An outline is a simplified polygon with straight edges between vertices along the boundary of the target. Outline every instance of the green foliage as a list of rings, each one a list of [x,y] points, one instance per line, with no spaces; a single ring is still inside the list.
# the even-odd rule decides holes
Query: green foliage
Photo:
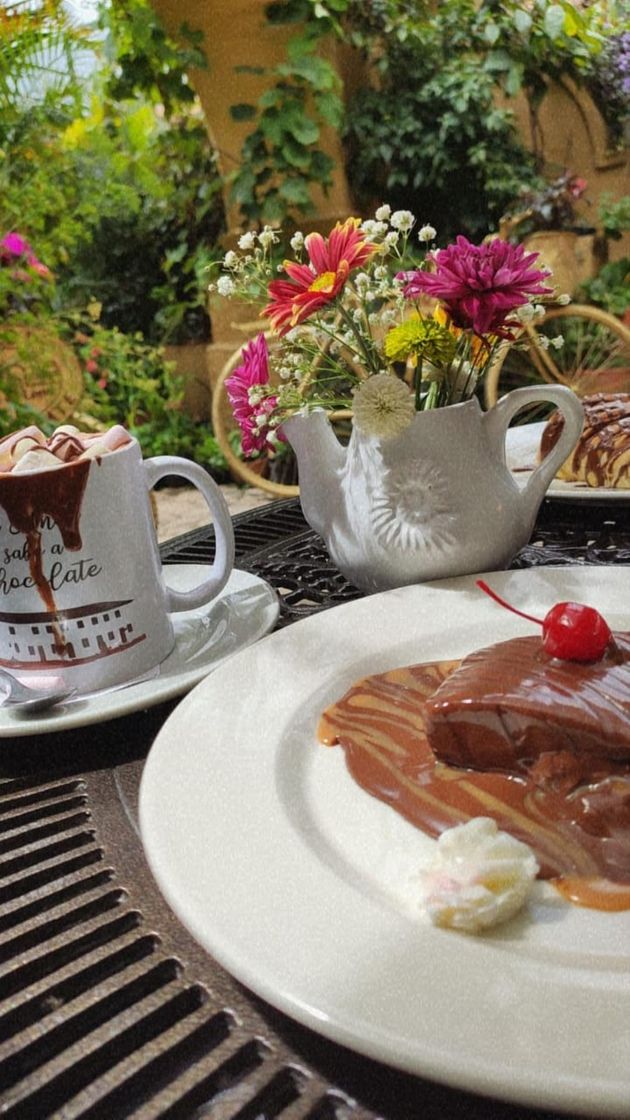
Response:
[[[25,97],[32,98],[34,89],[54,89],[59,94],[76,99],[77,89],[74,62],[76,48],[89,38],[87,30],[73,27],[62,0],[48,0],[36,4],[29,0],[7,0],[2,5],[2,17],[0,21],[0,104],[3,120],[8,116],[19,101]]]
[[[168,339],[174,341],[209,338],[205,273],[223,224],[221,186],[214,153],[198,106],[194,102],[184,67],[190,63],[201,64],[198,45],[181,53],[164,37],[147,0],[134,0],[132,5],[116,6],[101,8],[101,24],[110,28],[102,49],[108,62],[92,84],[92,97],[73,98],[50,89],[38,102],[22,101],[0,120],[0,145],[8,159],[0,160],[0,226],[24,231],[56,274],[58,307],[80,306],[93,299],[101,303],[103,324],[134,332],[140,330],[151,340]]]
[[[422,220],[431,220],[444,240],[462,232],[474,237],[488,233],[523,183],[534,178],[533,162],[516,136],[509,113],[496,106],[496,78],[493,72],[480,66],[474,45],[479,36],[479,14],[473,2],[447,0],[421,24],[398,27],[399,35],[391,34],[389,22],[384,16],[379,39],[370,27],[363,48],[374,61],[378,77],[373,88],[359,89],[349,104],[346,133],[350,152],[348,164],[351,182],[364,204],[386,199],[396,207],[410,208]]]
[[[140,95],[163,107],[167,118],[179,113],[182,105],[192,105],[196,97],[187,76],[189,68],[207,69],[201,33],[194,31],[184,24],[180,27],[178,43],[170,39],[157,19],[151,5],[144,0],[113,0],[109,5],[102,5],[99,10],[99,27],[106,32],[105,53],[111,64],[106,77],[106,92],[111,101],[122,102],[135,99]]]
[[[124,334],[116,328],[109,329],[87,316],[75,315],[68,318],[63,327],[65,335],[77,354],[84,375],[86,391],[81,409],[88,423],[100,429],[113,424],[121,424],[137,438],[145,456],[172,454],[192,459],[204,466],[215,476],[222,479],[227,475],[225,459],[207,424],[194,422],[182,409],[183,381],[176,373],[174,364],[165,360],[163,348],[146,344],[141,334]]]
[[[235,103],[231,110],[233,119],[240,121],[252,120],[257,123],[245,140],[241,154],[241,165],[231,184],[232,199],[238,204],[249,225],[290,223],[293,214],[309,214],[313,209],[311,189],[314,184],[327,189],[332,183],[333,160],[318,145],[324,123],[338,129],[342,119],[341,82],[333,64],[316,53],[322,36],[329,34],[335,23],[324,11],[324,5],[314,5],[308,0],[286,0],[267,6],[266,16],[273,24],[296,23],[300,28],[288,43],[286,60],[268,72],[270,83],[256,106],[246,103]],[[316,19],[309,21],[314,11]]]
[[[385,198],[433,221],[443,238],[462,231],[474,236],[490,232],[524,186],[540,185],[541,164],[535,116],[551,79],[588,83],[606,38],[619,15],[613,2],[579,9],[569,0],[536,0],[526,7],[515,0],[441,0],[440,4],[392,0],[376,0],[367,7],[356,0],[347,0],[343,25],[345,37],[363,51],[373,77],[371,85],[358,90],[350,103],[346,132],[350,151],[349,176],[364,205]],[[531,112],[534,160],[517,137],[509,108],[499,108],[498,94],[508,101],[521,91],[527,96]]]
[[[599,212],[599,218],[604,234],[612,240],[619,240],[626,231],[630,230],[630,195],[625,195],[616,200],[607,192],[600,197]]]
[[[627,313],[630,302],[630,258],[626,257],[608,263],[602,267],[596,277],[585,282],[576,294],[576,299],[580,302],[596,305],[617,316],[623,316]]]

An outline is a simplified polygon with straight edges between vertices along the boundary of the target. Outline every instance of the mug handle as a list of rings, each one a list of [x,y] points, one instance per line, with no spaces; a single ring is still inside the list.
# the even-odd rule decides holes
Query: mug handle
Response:
[[[158,456],[142,461],[149,491],[162,478],[169,475],[181,476],[193,484],[204,497],[212,516],[216,542],[215,557],[207,579],[190,591],[178,591],[166,587],[168,612],[190,610],[206,604],[218,595],[227,582],[233,568],[235,551],[233,527],[228,507],[219,488],[207,471],[194,462],[175,456]]]
[[[521,493],[525,497],[531,498],[532,502],[542,500],[558,469],[576,445],[582,431],[584,420],[584,410],[581,402],[574,392],[565,386],[538,385],[515,389],[503,396],[491,410],[483,416],[491,444],[495,441],[505,463],[505,436],[512,417],[526,404],[547,401],[555,404],[564,417],[564,424],[558,441],[533,471]]]

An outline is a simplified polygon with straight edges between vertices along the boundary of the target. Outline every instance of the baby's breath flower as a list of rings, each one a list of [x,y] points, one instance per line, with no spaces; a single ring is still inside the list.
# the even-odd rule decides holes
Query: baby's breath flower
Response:
[[[556,297],[556,302],[560,305],[566,306],[567,304],[571,303],[572,299],[571,295],[567,293],[562,293]]]
[[[539,321],[545,318],[546,311],[544,305],[540,304],[533,304],[533,318]]]
[[[271,227],[265,226],[259,235],[258,234],[260,244],[265,248],[269,247],[273,244],[278,242],[279,239]]]
[[[402,232],[409,232],[412,228],[415,221],[414,215],[409,210],[401,210],[393,213],[391,216],[390,222],[393,228]]]
[[[230,268],[230,269],[234,267],[238,264],[238,255],[233,250],[229,250],[225,255],[223,263],[225,267]]]
[[[418,232],[418,238],[420,242],[427,243],[434,241],[437,235],[435,228],[428,224],[422,226]]]
[[[222,276],[218,278],[216,287],[219,295],[226,297],[234,294],[235,288],[233,280],[230,277]]]
[[[380,221],[366,220],[361,224],[361,234],[370,239],[377,237],[382,237],[387,231],[387,226],[385,222]]]
[[[389,204],[384,204],[377,208],[375,213],[375,217],[378,221],[383,222],[387,221],[390,217],[391,213],[391,208]]]
[[[516,309],[515,315],[521,323],[530,323],[533,319],[535,314],[534,305],[527,303]]]
[[[400,434],[408,427],[415,413],[414,397],[406,384],[395,376],[384,372],[380,372],[362,381],[353,393],[353,422],[365,435],[383,439],[392,438]]]
[[[398,243],[399,239],[399,233],[396,231],[390,231],[385,238],[385,243],[389,246],[394,246]]]
[[[255,242],[255,237],[254,232],[248,231],[239,238],[238,245],[242,250],[248,250],[254,248]]]
[[[564,345],[564,337],[561,335],[557,335],[550,339],[550,345],[554,347],[557,351],[558,350],[562,349]]]
[[[299,252],[303,249],[304,245],[304,234],[300,231],[296,231],[290,240],[290,245],[294,252]]]
[[[396,322],[397,318],[397,314],[394,310],[390,308],[386,308],[381,311],[380,322],[385,326],[392,326]]]

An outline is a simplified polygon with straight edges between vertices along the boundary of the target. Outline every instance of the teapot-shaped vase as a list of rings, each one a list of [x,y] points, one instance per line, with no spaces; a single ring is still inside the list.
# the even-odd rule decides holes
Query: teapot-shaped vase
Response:
[[[439,409],[417,412],[403,433],[387,439],[367,436],[354,425],[347,448],[340,443],[323,409],[296,414],[283,424],[284,432],[297,455],[302,512],[311,527],[323,538],[333,561],[350,582],[364,591],[372,592],[429,580],[505,568],[530,537],[541,502],[556,471],[575,446],[583,426],[583,409],[579,400],[569,388],[544,385],[513,390],[486,413],[475,399]],[[565,422],[558,442],[520,487],[506,464],[506,434],[510,421],[525,405],[543,401],[553,402],[561,411]]]

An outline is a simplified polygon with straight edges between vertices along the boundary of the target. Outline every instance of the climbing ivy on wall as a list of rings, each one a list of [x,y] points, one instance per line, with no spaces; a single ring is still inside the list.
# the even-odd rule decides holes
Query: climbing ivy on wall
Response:
[[[318,53],[322,38],[341,30],[334,14],[335,8],[345,11],[347,0],[335,0],[326,7],[311,0],[286,0],[266,6],[266,18],[274,25],[295,24],[296,32],[289,40],[285,61],[268,71],[269,85],[257,104],[237,103],[231,109],[233,120],[254,122],[242,148],[240,166],[231,183],[232,196],[249,224],[286,223],[294,214],[309,214],[313,209],[311,190],[315,183],[326,189],[332,182],[333,160],[319,145],[324,124],[341,129],[344,111],[341,81],[334,65]],[[263,68],[241,67],[240,72],[264,73]]]

